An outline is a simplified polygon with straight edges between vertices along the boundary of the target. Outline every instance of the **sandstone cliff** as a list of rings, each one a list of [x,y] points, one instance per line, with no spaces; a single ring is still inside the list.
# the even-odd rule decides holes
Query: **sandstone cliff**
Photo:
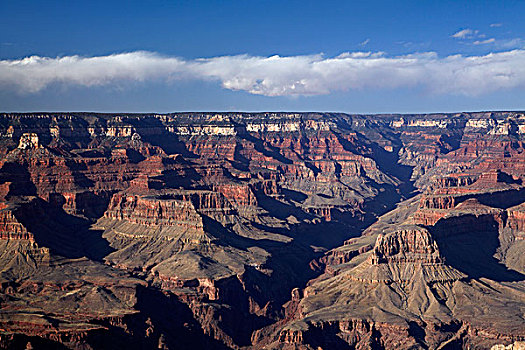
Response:
[[[332,113],[217,113],[129,114],[57,113],[0,115],[0,293],[0,347],[38,347],[103,348],[105,343],[131,348],[257,348],[316,347],[403,348],[489,347],[523,340],[524,284],[525,114],[516,112],[492,112],[420,115],[351,115]]]

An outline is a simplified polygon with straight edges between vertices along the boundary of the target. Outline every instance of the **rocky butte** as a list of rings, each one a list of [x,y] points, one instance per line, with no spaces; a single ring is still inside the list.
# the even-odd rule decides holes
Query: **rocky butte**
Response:
[[[69,113],[0,114],[0,348],[161,349],[513,349],[524,348],[525,332],[525,112],[484,112],[418,115],[355,115],[328,113],[213,113],[121,114]]]

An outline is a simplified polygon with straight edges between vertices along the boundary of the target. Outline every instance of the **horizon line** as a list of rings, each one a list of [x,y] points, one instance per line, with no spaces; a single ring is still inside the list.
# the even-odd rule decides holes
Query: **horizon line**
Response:
[[[439,114],[483,113],[525,113],[525,108],[523,109],[514,109],[504,110],[500,109],[488,110],[474,110],[452,111],[413,112],[381,112],[359,113],[340,111],[315,111],[279,110],[256,110],[247,111],[218,110],[214,111],[208,110],[194,110],[162,112],[152,111],[143,112],[113,111],[59,111],[0,111],[0,114],[76,114],[110,114],[149,115],[153,115],[157,114],[161,115],[186,114],[196,113],[203,114],[217,114],[221,113],[230,114],[260,114],[264,113],[301,114],[340,114],[364,116],[397,115],[417,115],[422,114],[426,115]]]

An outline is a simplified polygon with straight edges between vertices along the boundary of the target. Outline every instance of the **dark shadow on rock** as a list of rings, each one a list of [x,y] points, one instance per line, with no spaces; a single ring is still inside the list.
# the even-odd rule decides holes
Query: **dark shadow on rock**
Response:
[[[227,248],[232,247],[246,251],[249,247],[259,247],[270,253],[270,256],[264,265],[257,268],[269,269],[273,271],[270,275],[264,274],[253,267],[245,266],[246,272],[242,277],[247,279],[243,287],[250,290],[250,294],[261,307],[269,302],[277,305],[281,305],[288,300],[293,288],[306,285],[307,281],[317,276],[320,273],[309,268],[309,263],[315,258],[320,256],[321,252],[315,252],[310,245],[313,240],[311,234],[316,233],[319,238],[319,232],[306,233],[302,230],[288,233],[290,235],[299,235],[291,243],[279,242],[266,239],[256,240],[240,236],[226,228],[211,218],[203,216],[205,231],[218,238],[215,244]],[[266,321],[262,318],[258,320],[252,320],[253,324],[257,323],[260,329],[266,325]],[[245,297],[238,296],[231,301],[238,301]],[[244,307],[248,307],[247,300]]]
[[[137,303],[135,307],[140,313],[125,316],[122,321],[123,327],[117,326],[105,319],[99,323],[107,329],[88,333],[86,341],[93,349],[121,349],[136,350],[161,348],[160,344],[169,349],[212,349],[225,350],[229,348],[221,342],[204,333],[201,327],[194,317],[189,307],[181,302],[173,294],[161,292],[152,288],[139,287],[137,291]]]
[[[409,336],[413,337],[418,344],[424,349],[428,349],[428,345],[425,342],[425,340],[426,332],[424,328],[416,322],[412,321],[409,321],[408,324],[409,325],[408,332]]]
[[[180,154],[187,158],[197,158],[197,155],[189,151],[185,142],[181,141],[178,135],[166,131],[166,127],[161,120],[155,118],[135,119],[131,118],[127,121],[136,127],[142,139],[142,140],[154,146],[160,147],[168,154]],[[141,129],[156,129],[163,131],[160,133],[150,133],[141,131]]]
[[[270,215],[283,220],[292,215],[296,217],[298,220],[309,219],[313,219],[314,216],[291,204],[286,203],[279,201],[274,198],[267,196],[263,193],[260,190],[255,193],[258,204],[264,209],[269,212]],[[300,192],[296,192],[295,196],[298,197]]]
[[[400,147],[394,145],[391,153],[387,151],[375,143],[373,141],[366,145],[371,149],[372,153],[368,156],[373,159],[383,173],[396,178],[402,182],[396,190],[405,198],[409,198],[415,195],[415,188],[411,179],[413,167],[399,163],[399,153]],[[347,140],[338,133],[335,133],[344,149],[355,154],[359,154],[363,153],[356,149],[356,145],[354,145]],[[357,134],[361,140],[367,140],[367,138],[364,134],[357,132]]]
[[[302,202],[308,198],[309,197],[305,194],[301,192],[289,189],[283,188],[281,191],[284,196],[289,199],[296,202]]]
[[[135,150],[130,148],[129,147],[126,151],[128,159],[129,159],[130,163],[135,164],[137,164],[142,161],[146,159],[142,154]]]
[[[242,143],[238,142],[235,143],[234,156],[234,161],[231,162],[231,165],[235,168],[241,171],[249,171],[250,160],[244,156],[241,152],[242,148],[243,148]]]
[[[321,174],[321,170],[310,162],[306,161],[305,160],[304,165],[314,173],[314,176],[317,176],[320,172]]]
[[[81,163],[70,160],[69,159],[66,163],[67,168],[71,171],[72,177],[73,175],[75,185],[79,188],[89,188],[94,186],[94,182],[90,179],[85,176],[84,172],[88,170],[87,164],[80,162]]]
[[[194,169],[188,166],[189,167],[181,169],[165,170],[163,171],[162,175],[153,178],[160,180],[165,183],[167,188],[190,188],[203,177]]]
[[[311,325],[309,330],[304,336],[304,341],[313,348],[321,348],[342,350],[351,349],[355,348],[348,343],[337,335],[339,331],[337,323],[332,324],[334,325],[327,324],[323,324],[322,328]]]
[[[101,191],[97,193],[89,191],[75,193],[75,206],[76,214],[89,220],[94,221],[102,217],[108,206],[113,192],[107,191]],[[66,204],[66,198],[60,193],[49,193],[48,203],[59,210]]]
[[[265,142],[261,139],[257,138],[252,135],[248,133],[241,133],[237,135],[240,137],[240,138],[252,143],[253,143],[255,150],[267,157],[270,157],[282,163],[287,164],[292,164],[292,161],[281,154],[279,148],[270,145]]]
[[[464,216],[454,217],[447,219],[441,219],[430,229],[447,264],[468,275],[468,277],[474,279],[485,278],[500,282],[507,281],[521,281],[525,280],[525,275],[513,270],[508,269],[505,265],[501,264],[494,256],[500,244],[499,239],[498,223],[489,215],[481,215],[477,217],[473,215],[462,215]]]
[[[102,230],[94,230],[90,229],[91,221],[68,214],[61,208],[50,205],[49,203],[39,198],[33,198],[32,200],[20,204],[18,209],[14,213],[17,219],[27,228],[29,232],[33,233],[37,244],[42,247],[49,247],[52,253],[69,258],[77,258],[85,256],[91,259],[99,261],[114,250],[110,247],[108,242],[102,237]]]
[[[23,166],[17,163],[7,162],[2,167],[0,170],[0,183],[11,182],[9,194],[17,196],[34,196],[37,194],[37,190],[26,167]]]
[[[377,195],[365,203],[365,225],[367,226],[371,224],[375,219],[371,219],[370,216],[378,217],[390,211],[395,208],[396,204],[400,202],[403,198],[403,197],[395,186],[388,184],[379,184],[374,181],[369,181],[369,185],[377,190]]]
[[[492,193],[483,193],[478,195],[464,196],[467,198],[471,197],[475,197],[481,204],[487,205],[492,207],[506,209],[520,204],[525,201],[525,188],[520,188],[516,189],[511,189],[504,191],[499,191]]]
[[[0,339],[0,349],[21,350],[31,349],[54,350],[63,350],[70,349],[70,347],[66,346],[62,343],[36,336],[30,336],[23,334],[14,334],[11,336],[5,335],[6,340]]]
[[[461,145],[461,141],[463,137],[464,126],[465,122],[462,122],[463,126],[461,128],[454,130],[448,130],[440,136],[440,151],[444,154],[455,151],[455,150],[459,149]]]
[[[173,295],[164,293],[151,288],[140,287],[138,290],[138,299],[136,307],[140,312],[141,317],[150,319],[155,328],[155,332],[165,334],[165,342],[168,348],[203,349],[229,349],[223,343],[204,333],[201,327],[194,317],[188,306],[181,302]]]

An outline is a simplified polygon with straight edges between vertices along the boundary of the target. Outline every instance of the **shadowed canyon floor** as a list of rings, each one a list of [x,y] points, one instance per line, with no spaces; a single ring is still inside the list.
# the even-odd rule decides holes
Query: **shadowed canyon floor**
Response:
[[[120,114],[69,113],[57,114],[0,114],[0,348],[167,349],[225,349],[229,348],[278,349],[443,349],[523,346],[525,333],[525,114],[518,111],[420,115],[354,115],[327,113],[234,113]]]

